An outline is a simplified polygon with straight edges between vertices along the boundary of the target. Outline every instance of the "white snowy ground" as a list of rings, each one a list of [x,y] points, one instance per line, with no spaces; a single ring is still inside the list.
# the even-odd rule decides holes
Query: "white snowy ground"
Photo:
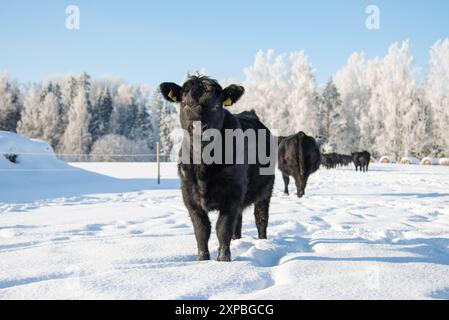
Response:
[[[304,199],[282,195],[282,180],[278,175],[270,213],[269,240],[257,240],[253,215],[249,209],[244,216],[243,239],[232,242],[233,263],[196,262],[196,246],[190,221],[181,199],[175,164],[162,164],[162,185],[157,186],[155,165],[146,163],[109,164],[81,163],[40,171],[0,171],[0,299],[63,298],[80,299],[219,299],[449,299],[449,168],[440,166],[372,165],[369,174],[356,173],[353,169],[322,170],[311,176]],[[216,257],[217,241],[214,231],[210,242],[212,258]]]

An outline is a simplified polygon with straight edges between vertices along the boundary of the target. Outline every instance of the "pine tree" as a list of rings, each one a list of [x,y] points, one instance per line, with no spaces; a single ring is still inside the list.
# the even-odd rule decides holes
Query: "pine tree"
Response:
[[[116,96],[114,98],[114,105],[112,114],[111,119],[111,133],[124,136],[128,138],[131,136],[134,124],[136,121],[138,110],[138,106],[136,102],[136,96],[135,88],[130,85],[123,84],[118,87]]]
[[[89,126],[89,131],[92,137],[92,141],[94,142],[101,137],[109,133],[110,129],[111,115],[112,115],[113,105],[111,94],[109,88],[99,88],[99,92],[97,95],[90,111],[91,119]]]

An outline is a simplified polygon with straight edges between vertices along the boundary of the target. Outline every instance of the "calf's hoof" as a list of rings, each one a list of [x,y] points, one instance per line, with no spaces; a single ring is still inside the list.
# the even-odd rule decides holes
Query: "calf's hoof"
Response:
[[[224,262],[230,262],[231,260],[231,254],[229,249],[225,249],[225,250],[220,249],[219,252],[219,254],[217,258],[217,261]]]
[[[209,252],[199,252],[198,255],[197,260],[199,261],[203,261],[210,260],[210,256]]]
[[[241,239],[241,235],[236,234],[234,235],[233,235],[232,239],[235,240]]]

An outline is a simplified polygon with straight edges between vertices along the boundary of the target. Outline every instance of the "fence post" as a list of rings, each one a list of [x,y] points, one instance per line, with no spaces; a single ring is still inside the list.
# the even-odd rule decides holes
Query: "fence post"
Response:
[[[157,149],[156,147],[157,155],[157,183],[160,184],[160,144],[161,143],[157,142]]]

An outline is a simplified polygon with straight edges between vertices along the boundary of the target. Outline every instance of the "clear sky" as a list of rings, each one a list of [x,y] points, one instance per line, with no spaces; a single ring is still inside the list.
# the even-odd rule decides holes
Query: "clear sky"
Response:
[[[286,1],[282,0],[246,0],[134,1],[130,0],[98,1],[1,0],[0,5],[0,71],[6,71],[20,81],[35,81],[44,80],[51,76],[86,71],[95,77],[114,75],[132,83],[144,83],[154,86],[163,81],[180,81],[185,71],[204,68],[215,78],[243,79],[243,69],[251,64],[257,51],[272,48],[278,53],[303,49],[315,68],[318,81],[323,82],[344,65],[349,55],[355,51],[364,51],[368,57],[383,56],[391,43],[407,39],[411,41],[413,53],[419,66],[426,67],[429,47],[439,38],[449,37],[449,1],[445,0],[389,0],[385,1],[343,0]],[[80,7],[80,29],[75,31],[65,28],[66,8],[70,3]],[[372,3],[380,8],[380,30],[365,29],[366,7]]]

